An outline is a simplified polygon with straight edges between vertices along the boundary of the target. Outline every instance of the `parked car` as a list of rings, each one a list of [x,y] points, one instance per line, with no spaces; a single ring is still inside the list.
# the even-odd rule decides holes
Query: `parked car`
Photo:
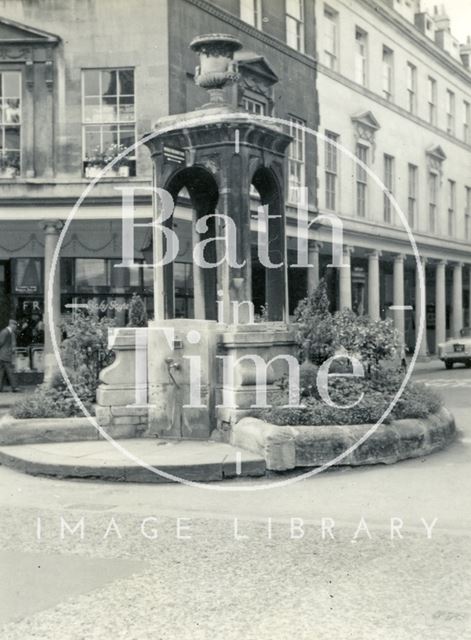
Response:
[[[460,331],[460,337],[451,339],[438,345],[438,356],[445,364],[446,369],[451,369],[455,363],[463,363],[467,368],[471,367],[471,328],[465,328]]]

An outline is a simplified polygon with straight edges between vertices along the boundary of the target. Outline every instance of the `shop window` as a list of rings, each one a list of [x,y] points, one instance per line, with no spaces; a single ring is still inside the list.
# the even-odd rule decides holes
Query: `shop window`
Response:
[[[83,146],[83,166],[86,177],[94,177],[105,166],[126,149],[136,143],[136,123],[134,69],[88,69],[83,71],[82,94]],[[136,172],[136,156],[134,150],[105,175],[109,177],[120,177],[134,176]]]
[[[21,75],[20,71],[4,71],[0,73],[0,178],[11,178],[19,175],[21,164]]]
[[[14,260],[14,292],[20,294],[37,294],[43,292],[43,264],[41,259],[37,258],[19,258]]]

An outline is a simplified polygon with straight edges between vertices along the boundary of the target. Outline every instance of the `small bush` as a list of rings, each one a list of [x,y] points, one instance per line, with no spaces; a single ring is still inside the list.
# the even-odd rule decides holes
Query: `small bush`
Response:
[[[50,384],[41,385],[30,395],[18,402],[12,409],[12,416],[18,419],[71,417],[84,415],[59,372],[57,372]],[[90,398],[90,384],[81,372],[69,372],[68,375],[75,391],[84,404],[88,411],[92,411],[92,402]]]
[[[287,407],[288,399],[286,391],[281,391],[271,408],[261,411],[259,417],[273,424],[290,426],[301,425],[311,426],[361,424],[373,424],[378,422],[391,403],[401,385],[401,377],[395,372],[389,372],[389,381],[386,372],[382,371],[374,379],[358,378],[339,378],[329,381],[329,397],[339,407],[332,407],[318,397],[318,393],[305,397],[301,397],[302,408],[294,407]],[[398,419],[413,418],[422,419],[437,412],[442,406],[442,400],[423,385],[409,382],[385,422]],[[359,403],[357,399],[364,394]],[[349,408],[341,408],[353,405]]]
[[[67,336],[61,346],[61,354],[62,360],[67,369],[67,374],[76,393],[87,409],[91,411],[95,399],[98,382],[98,369],[110,363],[110,353],[107,349],[108,335],[108,329],[115,325],[111,319],[99,317],[98,305],[90,304],[86,312],[78,311],[73,318],[68,320],[63,327]],[[39,386],[34,393],[17,403],[12,410],[12,415],[17,419],[40,418],[53,418],[79,416],[83,415],[81,408],[77,404],[59,370],[49,382]]]

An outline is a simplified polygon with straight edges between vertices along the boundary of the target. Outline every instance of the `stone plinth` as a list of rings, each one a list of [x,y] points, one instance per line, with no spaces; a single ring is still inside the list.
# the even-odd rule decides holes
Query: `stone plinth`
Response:
[[[147,392],[147,387],[136,390],[139,381],[136,377],[136,350],[139,346],[136,329],[121,329],[114,329],[113,337],[111,344],[115,357],[114,362],[100,372],[100,385],[97,391],[97,398],[96,415],[98,423],[106,430],[117,427],[126,428],[133,427],[136,433],[146,431],[148,424],[148,417],[146,404]],[[146,364],[146,354],[145,349],[140,349],[140,356]]]
[[[216,394],[216,421],[218,433],[213,436],[228,441],[232,426],[243,417],[251,414],[257,400],[257,390],[263,389],[266,393],[266,402],[269,406],[280,389],[276,383],[288,370],[288,365],[284,357],[295,355],[296,349],[293,332],[283,323],[268,322],[254,325],[240,325],[236,327],[229,327],[221,333],[219,347],[219,356],[232,357],[233,369],[227,365],[223,373],[223,359],[218,357],[218,386]],[[257,385],[254,356],[262,359],[265,364],[266,380],[259,380]]]

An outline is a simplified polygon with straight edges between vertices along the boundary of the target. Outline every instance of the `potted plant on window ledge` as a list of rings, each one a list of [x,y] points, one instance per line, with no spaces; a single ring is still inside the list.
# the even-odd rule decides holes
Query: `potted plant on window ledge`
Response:
[[[0,154],[0,178],[12,178],[16,177],[19,173],[20,163],[20,157],[19,152],[12,151],[8,151]]]
[[[113,143],[103,151],[98,145],[91,155],[86,157],[85,162],[85,176],[88,178],[95,178],[102,170],[106,166],[127,149],[121,144]],[[104,177],[129,177],[130,173],[130,163],[128,157],[124,157],[116,162],[114,166],[106,173]]]

